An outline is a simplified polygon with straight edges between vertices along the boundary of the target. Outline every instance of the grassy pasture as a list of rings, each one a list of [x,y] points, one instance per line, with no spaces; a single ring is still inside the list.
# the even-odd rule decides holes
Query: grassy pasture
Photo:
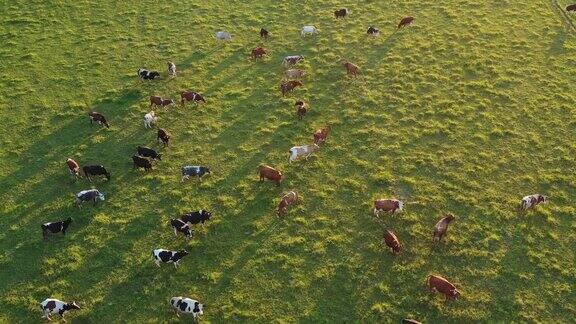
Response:
[[[398,322],[407,315],[425,322],[571,322],[576,315],[576,240],[574,160],[575,152],[576,42],[549,1],[478,0],[474,1],[362,1],[344,4],[353,12],[346,20],[335,20],[331,12],[343,5],[335,1],[26,1],[3,1],[0,22],[0,107],[3,119],[0,125],[0,322],[41,323],[38,302],[48,297],[79,301],[83,308],[70,316],[74,322],[178,322],[167,306],[170,296],[189,296],[207,303],[203,320],[215,322]],[[152,94],[176,99],[183,88],[204,93],[207,104],[158,110],[159,124],[173,134],[171,147],[163,149],[155,143],[155,131],[143,129],[142,121]],[[168,221],[186,210],[211,209],[216,217],[187,244],[170,231]],[[282,57],[293,54],[304,54],[305,86],[282,99],[279,89]],[[288,164],[288,148],[310,142],[313,131],[329,123],[333,130],[325,146],[307,162]],[[64,162],[70,156],[81,164],[102,163],[112,172],[112,181],[71,181]],[[444,306],[442,297],[426,293],[423,282],[429,273],[443,274],[462,291],[462,299]],[[130,158],[138,144],[156,147],[165,155],[152,172],[132,171]],[[153,248],[188,249],[191,253],[176,272],[170,264],[157,269],[150,256]],[[399,197],[408,202],[405,213],[374,219],[370,204],[377,197]],[[214,173],[202,182],[180,183],[179,170],[184,163],[210,165]],[[73,203],[74,193],[93,186],[107,194],[106,202],[78,210]],[[521,216],[513,210],[522,196],[538,192],[551,196],[551,203]],[[296,187],[303,200],[280,221],[273,211],[282,192]],[[70,233],[42,242],[39,225],[73,216]],[[457,215],[442,245],[431,245],[432,227],[445,211]],[[263,162],[284,171],[286,178],[281,187],[257,181],[256,167]],[[382,229],[395,231],[405,248],[396,258],[381,246]],[[163,71],[163,79],[140,83],[135,75],[140,66]],[[361,66],[361,78],[348,80],[339,62],[344,57]],[[86,112],[96,110],[108,117],[111,128],[90,127]],[[311,110],[302,122],[295,119],[294,100],[300,98],[310,102]],[[267,58],[256,63],[248,59],[249,51],[260,43],[270,52]],[[417,17],[414,26],[395,32],[395,25],[405,14]],[[230,30],[233,42],[221,45],[212,38],[216,30]],[[320,29],[319,36],[300,38],[298,29],[312,23]],[[164,72],[167,59],[176,62],[180,75],[170,81]],[[363,34],[370,24],[382,29],[380,38],[369,39]],[[262,43],[257,33],[264,26],[273,36]]]

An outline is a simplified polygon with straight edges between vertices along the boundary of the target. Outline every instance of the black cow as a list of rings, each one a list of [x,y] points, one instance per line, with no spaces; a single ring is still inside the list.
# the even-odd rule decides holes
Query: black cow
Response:
[[[367,31],[368,36],[369,35],[373,35],[374,36],[378,35],[380,31],[377,28],[370,26]]]
[[[160,76],[159,72],[146,70],[147,69],[139,69],[138,71],[138,75],[141,79],[146,80],[152,80]]]
[[[188,240],[191,238],[192,234],[190,227],[187,223],[179,219],[171,219],[171,220],[170,224],[174,230],[175,236],[177,236],[177,232],[179,232],[183,233]]]
[[[269,32],[266,29],[262,28],[261,28],[260,32],[260,36],[263,38],[267,38],[269,36]]]
[[[133,169],[140,168],[144,168],[146,172],[152,169],[152,165],[149,159],[146,158],[138,155],[134,155],[132,156],[133,164]]]
[[[167,146],[169,145],[170,135],[166,130],[161,128],[162,129],[158,129],[157,136],[157,141],[162,141],[165,146]]]
[[[45,223],[41,225],[43,237],[45,241],[46,240],[48,239],[48,234],[51,233],[57,233],[62,232],[63,236],[65,233],[72,220],[71,216],[67,219],[62,221]]]
[[[203,166],[185,166],[181,168],[182,174],[181,182],[182,181],[187,180],[192,176],[197,176],[200,181],[201,181],[202,176],[206,174],[210,174],[211,173],[209,167]]]
[[[348,9],[344,8],[334,11],[334,14],[336,18],[345,18],[348,14],[349,13]]]
[[[93,201],[93,205],[95,206],[97,202],[97,200],[101,200],[104,201],[105,199],[104,194],[99,192],[97,189],[90,189],[88,190],[83,190],[76,194],[76,203],[79,208],[81,208],[81,203],[89,201]]]
[[[101,175],[105,176],[107,180],[110,180],[110,173],[101,165],[88,165],[83,167],[83,171],[88,180],[91,182],[91,176],[96,176]]]
[[[186,250],[175,251],[171,251],[163,249],[155,249],[157,250],[153,250],[153,256],[155,260],[156,265],[160,268],[160,262],[167,263],[174,263],[175,268],[176,268],[180,260],[185,256],[189,254]]]
[[[108,128],[109,128],[109,124],[107,123],[106,119],[101,113],[95,112],[89,112],[88,114],[89,116],[91,125],[95,122]]]
[[[139,155],[143,157],[148,157],[152,159],[156,159],[161,160],[161,155],[163,154],[159,154],[154,150],[150,148],[143,146],[138,146],[137,149],[138,156]]]
[[[210,219],[212,215],[211,212],[203,210],[199,210],[201,211],[196,211],[187,213],[181,216],[180,220],[186,223],[191,223],[189,224],[193,225],[200,223],[203,226],[206,221]]]

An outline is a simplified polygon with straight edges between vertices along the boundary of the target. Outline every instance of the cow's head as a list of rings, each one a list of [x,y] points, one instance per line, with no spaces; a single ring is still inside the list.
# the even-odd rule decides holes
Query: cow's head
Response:
[[[106,200],[105,199],[105,194],[103,193],[98,193],[98,194],[97,198],[102,201]]]
[[[455,299],[459,298],[460,294],[460,292],[456,289],[452,289],[454,290],[451,290],[449,294],[450,298],[455,300]]]
[[[204,167],[204,173],[207,174],[211,174],[210,168],[208,167]]]
[[[202,210],[200,211],[201,219],[205,220],[209,220],[211,218],[212,214],[211,212]]]
[[[181,250],[176,253],[176,255],[179,257],[177,258],[181,258],[189,254],[189,252],[185,250]]]
[[[71,217],[68,217],[64,222],[65,224],[69,224],[73,221]]]
[[[197,315],[203,315],[203,305],[198,302],[195,302],[194,304],[193,313]]]
[[[172,297],[170,300],[171,305],[176,308],[179,304],[180,300],[181,302],[182,297]]]
[[[397,208],[399,212],[403,211],[404,204],[403,202],[398,200],[397,203]]]
[[[160,76],[161,75],[157,72],[151,72],[150,75],[152,78],[155,78]]]
[[[161,158],[162,154],[157,154],[157,159],[160,160],[161,160]]]
[[[80,309],[80,307],[77,302],[73,301],[66,304],[64,307],[65,310]]]
[[[453,221],[455,218],[456,217],[452,214],[447,214],[445,217],[445,219],[449,222]]]
[[[548,197],[543,195],[539,195],[538,199],[538,203],[546,203],[548,201]]]

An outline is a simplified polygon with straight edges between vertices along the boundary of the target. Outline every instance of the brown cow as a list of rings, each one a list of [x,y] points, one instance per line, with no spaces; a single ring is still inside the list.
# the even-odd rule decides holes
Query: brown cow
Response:
[[[313,135],[314,139],[314,143],[319,145],[325,142],[328,135],[331,130],[331,127],[332,126],[328,125],[323,128],[316,130],[316,131]]]
[[[267,54],[266,50],[262,47],[257,47],[251,51],[251,58],[254,59],[258,58],[262,58],[262,56]]]
[[[444,278],[440,276],[430,275],[427,279],[427,283],[428,289],[432,292],[440,292],[446,296],[445,302],[456,299],[460,296],[460,292],[456,289],[454,285]]]
[[[305,71],[304,70],[296,69],[290,69],[284,72],[287,79],[299,79],[306,75]]]
[[[283,174],[279,171],[267,165],[262,165],[258,167],[260,177],[260,181],[267,179],[275,182],[278,187],[283,179]]]
[[[433,240],[436,242],[440,242],[441,238],[444,236],[447,231],[449,223],[455,219],[455,216],[451,214],[447,214],[446,216],[439,220],[435,226],[434,227],[434,236]]]
[[[194,103],[200,102],[201,101],[205,103],[206,102],[204,98],[199,94],[195,92],[191,91],[183,91],[185,92],[181,92],[181,103],[182,107],[187,101],[191,101]]]
[[[334,11],[335,18],[345,18],[348,14],[349,13],[348,9],[344,8]]]
[[[69,157],[66,161],[66,163],[69,169],[70,174],[74,176],[79,178],[81,177],[79,164],[74,160],[70,158]]]
[[[297,108],[297,116],[301,121],[303,117],[306,114],[308,109],[308,105],[302,101],[298,101],[294,104]]]
[[[300,81],[296,81],[292,80],[294,81],[289,81],[280,85],[280,88],[282,92],[282,95],[284,95],[289,92],[290,92],[294,89],[299,86],[303,86],[303,85]]]
[[[287,208],[288,207],[296,203],[298,199],[298,194],[296,190],[292,190],[282,197],[280,202],[277,208],[277,213],[278,217],[283,217],[284,213],[286,212]]]
[[[401,251],[401,245],[397,237],[393,232],[386,230],[384,232],[384,241],[387,246],[391,248],[393,253],[398,255]]]
[[[108,128],[109,128],[109,124],[107,122],[105,117],[101,114],[97,112],[89,112],[88,114],[90,119],[90,123],[93,124],[94,121],[101,125],[103,125]]]
[[[568,5],[566,8],[566,11],[575,11],[576,13],[576,4],[570,4],[572,5]]]
[[[344,68],[345,67],[348,76],[352,76],[356,77],[359,72],[359,67],[356,65],[350,62],[347,61],[343,63]]]
[[[157,132],[157,141],[162,141],[165,147],[169,145],[170,135],[165,129],[160,128]]]
[[[415,17],[409,16],[402,18],[398,26],[398,28],[401,28],[409,25],[413,22],[414,18]]]
[[[394,199],[379,199],[374,201],[374,215],[378,217],[379,215],[382,211],[387,212],[394,214],[397,211],[402,212],[403,210],[404,203],[401,201]]]
[[[158,96],[151,96],[150,99],[150,107],[155,106],[166,107],[175,103],[174,100],[170,99],[164,99]]]

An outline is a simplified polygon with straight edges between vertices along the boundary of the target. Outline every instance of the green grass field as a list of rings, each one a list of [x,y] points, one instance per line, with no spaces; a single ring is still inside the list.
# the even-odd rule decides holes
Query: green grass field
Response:
[[[168,306],[170,296],[188,296],[206,303],[204,322],[398,322],[406,316],[430,323],[513,322],[572,322],[576,315],[576,240],[574,158],[576,151],[576,40],[549,1],[478,0],[474,1],[362,1],[344,4],[352,13],[346,20],[334,20],[332,11],[344,5],[336,1],[98,1],[11,1],[0,3],[4,13],[0,19],[0,105],[2,112],[0,127],[0,322],[41,323],[39,302],[49,297],[80,301],[82,309],[67,315],[76,323],[139,323],[178,322]],[[141,125],[152,94],[175,99],[187,88],[206,96],[207,104],[158,110],[158,125],[173,133],[172,145],[165,150],[155,143],[155,132]],[[168,221],[184,211],[210,209],[216,216],[188,242],[173,236]],[[283,99],[278,87],[282,77],[282,57],[303,53],[304,86]],[[313,131],[329,123],[333,126],[328,142],[308,162],[288,163],[289,147],[310,143]],[[72,180],[64,163],[69,156],[81,164],[100,163],[112,172],[112,181]],[[443,297],[425,292],[425,278],[434,272],[450,279],[463,294],[458,301],[444,305]],[[132,171],[131,158],[138,144],[157,148],[165,155],[152,172]],[[370,213],[373,199],[398,197],[408,202],[404,213],[377,219]],[[171,264],[157,269],[150,254],[154,248],[189,249],[177,272]],[[74,204],[74,194],[92,186],[106,193],[106,202],[79,210]],[[274,214],[280,195],[295,187],[303,198],[281,221]],[[514,211],[522,196],[535,193],[548,194],[551,202],[521,216]],[[39,224],[68,218],[75,218],[66,236],[54,235],[43,243]],[[181,165],[209,165],[214,173],[202,181],[179,182]],[[282,187],[258,182],[257,165],[270,164],[286,174]],[[456,215],[443,244],[432,245],[432,228],[445,211]],[[383,228],[393,230],[405,246],[397,258],[381,245]],[[139,83],[135,71],[142,67],[162,71],[161,80]],[[339,61],[345,58],[361,66],[361,78],[348,80]],[[111,129],[90,126],[87,111],[96,110],[108,117]],[[294,100],[308,100],[312,109],[302,122],[295,118]],[[247,59],[251,49],[261,44],[270,52],[266,59],[255,62]],[[319,36],[300,38],[299,29],[308,23],[319,27]],[[417,17],[413,26],[396,32],[395,25],[406,14]],[[216,43],[213,32],[228,29],[234,39],[228,44]],[[174,79],[166,78],[166,60],[175,61],[180,75]],[[379,38],[366,38],[365,31],[371,24],[382,29]],[[261,43],[258,32],[264,26],[273,36]]]

